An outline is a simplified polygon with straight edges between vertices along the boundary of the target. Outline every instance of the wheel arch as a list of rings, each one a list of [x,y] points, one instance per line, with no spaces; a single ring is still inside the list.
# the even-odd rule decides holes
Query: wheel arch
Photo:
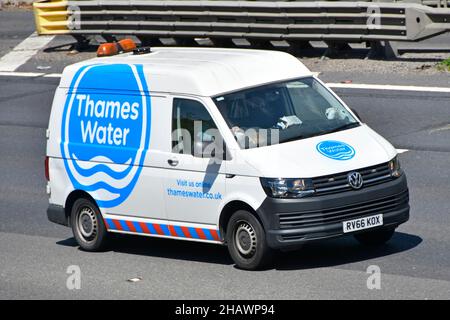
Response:
[[[226,237],[227,227],[229,221],[232,215],[236,212],[240,210],[245,210],[253,214],[259,221],[266,231],[266,228],[263,220],[256,210],[251,206],[247,203],[241,200],[234,200],[229,202],[225,205],[221,211],[219,221],[219,228],[222,239],[225,241]]]
[[[85,191],[81,190],[73,190],[67,197],[64,207],[65,213],[69,225],[70,227],[71,221],[70,217],[72,209],[75,202],[77,200],[81,198],[85,198],[91,201],[98,207],[98,206],[95,200],[90,194]]]

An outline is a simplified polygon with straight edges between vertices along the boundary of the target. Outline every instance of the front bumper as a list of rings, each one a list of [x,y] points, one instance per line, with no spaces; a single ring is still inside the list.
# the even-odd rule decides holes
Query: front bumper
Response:
[[[409,219],[409,196],[406,177],[404,173],[400,178],[381,184],[357,190],[321,196],[298,199],[277,199],[268,197],[257,211],[264,224],[268,245],[273,248],[295,248],[309,241],[340,236],[344,235],[342,222],[350,220],[383,213],[383,226],[377,228],[395,228]]]

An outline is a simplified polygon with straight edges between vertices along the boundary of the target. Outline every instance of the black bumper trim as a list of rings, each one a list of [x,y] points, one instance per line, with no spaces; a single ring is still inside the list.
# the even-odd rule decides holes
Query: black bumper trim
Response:
[[[360,190],[300,199],[281,199],[267,198],[260,207],[257,212],[263,223],[266,231],[266,238],[269,246],[276,249],[300,246],[306,242],[322,239],[331,238],[347,235],[343,233],[342,221],[355,219],[374,215],[379,213],[383,214],[383,226],[377,228],[394,228],[409,220],[409,214],[408,189],[405,174],[397,179],[381,184],[364,188]],[[307,214],[313,211],[316,212],[335,210],[348,206],[353,207],[388,197],[406,194],[406,201],[402,201],[396,206],[380,212],[368,212],[361,211],[361,214],[356,214],[349,218],[337,219],[333,221],[321,223],[316,223],[309,225],[291,227],[291,228],[281,227],[279,218],[281,214],[288,214],[292,213],[298,215]],[[360,232],[366,232],[375,229],[367,229]]]
[[[65,226],[69,226],[69,223],[68,218],[65,213],[65,210],[63,206],[56,205],[54,204],[50,204],[47,210],[47,216],[49,221],[58,224]]]
[[[268,235],[269,233],[268,239],[272,239],[269,243],[270,247],[279,248],[293,246],[302,244],[306,242],[317,240],[333,238],[341,236],[370,231],[372,230],[384,228],[394,228],[409,220],[409,206],[393,212],[383,213],[383,226],[371,229],[368,229],[357,232],[344,234],[342,223],[337,223],[329,224],[307,228],[303,228],[287,230],[269,230]],[[364,217],[368,215],[363,215],[360,217]]]

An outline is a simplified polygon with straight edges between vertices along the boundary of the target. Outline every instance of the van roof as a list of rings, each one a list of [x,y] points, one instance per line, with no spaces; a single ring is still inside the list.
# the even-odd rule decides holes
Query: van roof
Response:
[[[259,50],[241,49],[195,48],[176,48],[158,47],[152,49],[150,54],[136,55],[129,53],[103,58],[95,58],[69,66],[64,70],[60,85],[62,87],[69,87],[73,77],[82,66],[97,64],[142,64],[150,91],[197,95],[202,96],[213,96],[242,89],[278,81],[303,77],[313,75],[297,58],[284,52]],[[109,89],[101,87],[102,81],[98,81],[99,89]]]

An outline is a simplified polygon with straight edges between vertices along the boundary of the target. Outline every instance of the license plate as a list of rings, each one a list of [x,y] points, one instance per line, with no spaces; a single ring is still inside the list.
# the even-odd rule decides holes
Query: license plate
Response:
[[[383,216],[384,215],[381,214],[377,215],[346,221],[343,222],[343,229],[344,233],[347,233],[361,230],[368,229],[383,225]]]

